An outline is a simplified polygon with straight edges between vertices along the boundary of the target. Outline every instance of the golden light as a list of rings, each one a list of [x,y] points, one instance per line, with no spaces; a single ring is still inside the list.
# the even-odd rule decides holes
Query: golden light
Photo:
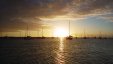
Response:
[[[68,36],[68,30],[67,30],[64,28],[56,28],[54,31],[54,36],[57,37],[64,37]]]

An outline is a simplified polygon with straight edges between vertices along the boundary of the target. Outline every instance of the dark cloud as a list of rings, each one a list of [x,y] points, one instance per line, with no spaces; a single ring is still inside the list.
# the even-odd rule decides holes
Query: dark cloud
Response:
[[[59,15],[63,15],[67,14],[71,12],[73,12],[73,14],[83,15],[92,14],[100,12],[101,13],[105,11],[108,11],[108,9],[111,13],[113,10],[113,0],[0,0],[0,30],[24,30],[27,24],[28,24],[28,22],[30,27],[35,29],[39,27],[40,27],[42,22],[41,23],[40,17],[53,17]]]
[[[9,30],[18,29],[23,29],[22,26],[23,28],[26,24],[26,20],[27,22],[28,21],[27,23],[29,23],[30,26],[34,26],[38,28],[36,25],[33,24],[37,24],[39,27],[40,23],[39,21],[40,21],[42,20],[36,20],[35,17],[37,17],[39,19],[38,17],[48,17],[52,16],[65,14],[67,12],[62,11],[63,9],[64,7],[65,9],[66,4],[64,4],[70,1],[66,0],[68,1],[64,0],[66,1],[60,0],[55,1],[57,0],[1,0],[0,3],[0,24],[1,28],[0,29],[2,30],[11,29]],[[39,23],[34,23],[34,21],[38,21],[38,22]],[[32,21],[29,21],[27,20],[31,20]],[[20,18],[22,19],[17,19]],[[14,19],[16,20],[11,20]],[[34,25],[31,25],[32,24]]]
[[[54,14],[54,15],[66,13],[65,12],[61,10],[65,7],[66,4],[65,1],[59,0],[5,0],[2,2],[0,3],[5,3],[0,6],[3,6],[1,12],[0,10],[3,19],[3,17],[9,17],[7,18],[12,17],[16,17],[14,16],[19,17],[17,16],[21,17],[19,16],[24,17],[28,17],[43,16],[48,16],[49,14],[49,16]],[[67,0],[66,2],[68,2]]]
[[[0,22],[1,23],[0,26],[0,31],[13,31],[22,30],[26,30],[27,28],[28,26],[29,28],[29,30],[37,30],[40,26],[39,21],[37,22],[38,19],[33,19],[35,18],[31,19],[32,18],[28,19],[30,18],[23,19],[21,18],[17,18],[15,19],[11,19],[7,21],[6,20],[2,22]]]

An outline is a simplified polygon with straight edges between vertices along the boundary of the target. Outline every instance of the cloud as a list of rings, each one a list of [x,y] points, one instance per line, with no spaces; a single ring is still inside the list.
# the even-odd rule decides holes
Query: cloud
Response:
[[[24,30],[28,29],[27,28],[28,25],[30,30],[35,30],[39,28],[40,26],[40,24],[38,20],[37,23],[35,19],[26,19],[28,20],[20,18],[15,18],[17,19],[11,19],[7,21],[1,22],[0,23],[1,23],[0,27],[0,31],[13,31]]]
[[[109,11],[113,10],[112,7],[113,9],[113,0],[14,0],[16,1],[12,0],[1,0],[0,5],[1,5],[0,10],[1,8],[0,13],[1,13],[0,17],[3,18],[21,17],[37,17],[35,16],[42,17],[46,17],[59,15],[63,15],[71,12],[75,12],[77,14],[83,15],[87,14],[96,13],[101,12],[99,13],[106,11],[111,10]]]
[[[72,10],[74,12],[82,15],[96,13],[100,13],[110,10],[108,11],[112,11],[113,9],[112,10],[113,6],[113,0],[80,0],[80,2],[76,4],[73,4],[71,8],[71,5],[70,7]]]
[[[65,4],[61,4],[64,2],[60,0],[56,1],[57,0],[14,0],[16,1],[12,0],[1,0],[0,5],[0,10],[1,8],[0,13],[0,29],[4,31],[4,30],[8,31],[6,30],[12,30],[10,31],[15,30],[20,30],[18,29],[22,30],[26,28],[24,28],[27,23],[29,23],[30,27],[33,28],[38,28],[42,25],[41,24],[39,17],[52,17],[52,16],[65,14],[65,12],[61,10],[64,8]],[[59,6],[57,6],[58,4],[59,2]]]
[[[108,20],[112,22],[113,22],[113,13],[110,14],[102,15],[101,14],[101,18],[106,19],[104,20]]]
[[[4,18],[8,17],[8,18],[12,17],[16,17],[14,16],[19,17],[32,17],[41,16],[39,17],[43,16],[47,16],[58,15],[60,14],[60,15],[65,13],[63,10],[64,7],[65,9],[66,3],[63,3],[66,1],[60,0],[55,1],[57,0],[18,0],[14,1],[12,0],[8,1],[10,0],[5,0],[5,1],[4,5],[0,5],[3,6],[1,12],[4,12],[0,14],[2,14],[2,17],[6,17]],[[7,6],[6,7],[6,8],[3,7]]]
[[[88,15],[99,14],[107,13],[109,12],[113,13],[113,0],[0,0],[0,30],[22,30],[26,29],[22,27],[26,27],[26,24],[29,23],[30,27],[33,29],[40,28],[40,27],[43,22],[40,18],[47,17],[45,18],[50,18],[62,15],[68,15],[68,13],[70,17],[80,18],[84,17]]]

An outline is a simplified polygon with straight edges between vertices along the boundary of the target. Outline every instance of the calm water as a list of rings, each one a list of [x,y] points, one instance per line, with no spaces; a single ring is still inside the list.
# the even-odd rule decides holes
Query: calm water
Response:
[[[113,64],[113,40],[111,39],[101,39],[103,40],[95,39],[75,39],[71,40],[55,39],[39,39],[35,40],[0,40],[0,64]]]

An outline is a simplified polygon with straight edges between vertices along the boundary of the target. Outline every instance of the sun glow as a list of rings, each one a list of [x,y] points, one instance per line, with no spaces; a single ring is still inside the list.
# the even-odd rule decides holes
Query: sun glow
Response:
[[[64,37],[68,36],[68,31],[64,28],[56,28],[54,31],[54,36],[57,37]]]

